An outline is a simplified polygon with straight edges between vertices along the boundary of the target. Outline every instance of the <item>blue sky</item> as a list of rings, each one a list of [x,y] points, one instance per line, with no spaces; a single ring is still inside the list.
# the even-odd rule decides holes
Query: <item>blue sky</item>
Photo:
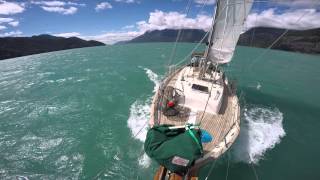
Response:
[[[149,30],[171,28],[194,28],[207,30],[210,27],[212,14],[215,0],[190,0],[191,6],[190,12],[187,15],[185,10],[189,0],[103,0],[99,1],[71,0],[30,0],[26,1],[18,0],[13,1],[7,0],[0,0],[0,36],[29,36],[41,34],[50,34],[67,37],[72,36],[77,36],[81,38],[98,40],[110,44],[119,41],[131,39]],[[306,29],[320,27],[320,0],[257,0],[247,19],[246,27],[264,26],[294,29]]]

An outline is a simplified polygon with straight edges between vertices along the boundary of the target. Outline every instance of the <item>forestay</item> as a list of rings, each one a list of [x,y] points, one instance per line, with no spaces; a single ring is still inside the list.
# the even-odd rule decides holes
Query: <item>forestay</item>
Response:
[[[215,21],[209,41],[210,43],[208,51],[208,58],[212,61],[221,64],[230,62],[232,58],[237,42],[241,33],[243,29],[244,22],[251,8],[253,0],[218,0],[216,10]]]

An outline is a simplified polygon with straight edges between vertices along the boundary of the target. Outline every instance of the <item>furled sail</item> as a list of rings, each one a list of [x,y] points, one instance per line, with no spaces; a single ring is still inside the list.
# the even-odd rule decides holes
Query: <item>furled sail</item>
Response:
[[[252,6],[253,0],[218,0],[217,3],[214,25],[209,39],[210,44],[208,48],[208,59],[214,62],[221,64],[230,62],[232,58],[237,42],[241,33],[243,29],[244,22]]]

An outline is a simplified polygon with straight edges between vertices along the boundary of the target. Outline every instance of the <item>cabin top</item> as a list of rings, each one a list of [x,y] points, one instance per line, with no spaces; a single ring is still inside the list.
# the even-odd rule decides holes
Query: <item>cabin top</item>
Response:
[[[220,73],[216,72],[212,72],[212,74],[206,74],[206,76],[212,76],[211,79],[213,79],[215,82],[205,80],[197,79],[198,73],[195,71],[196,67],[189,66],[183,69],[179,74],[174,88],[180,90],[183,94],[184,99],[179,100],[179,105],[191,109],[195,114],[199,111],[203,111],[206,109],[206,112],[212,114],[218,114],[221,106],[224,89],[223,83],[221,83],[222,77]],[[206,108],[205,105],[208,104]]]

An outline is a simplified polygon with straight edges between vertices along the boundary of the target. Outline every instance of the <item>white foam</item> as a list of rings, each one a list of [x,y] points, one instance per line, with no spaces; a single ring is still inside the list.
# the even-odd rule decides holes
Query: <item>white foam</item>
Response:
[[[261,85],[258,81],[256,88],[258,90],[260,90],[262,86]]]
[[[153,92],[156,92],[160,83],[160,79],[158,75],[151,70],[147,68],[144,68],[144,70],[145,70],[148,77],[150,81],[152,81],[154,84],[155,85],[154,88]]]
[[[147,132],[147,128],[148,128],[147,124],[149,120],[150,116],[150,108],[152,96],[150,96],[145,99],[139,100],[140,99],[137,100],[131,105],[130,110],[130,115],[128,121],[128,126],[131,130],[132,136],[137,139],[143,142],[145,141],[145,137]],[[154,92],[156,91],[159,85],[160,80],[158,75],[156,74],[151,70],[147,68],[144,68],[149,79],[151,81],[154,83]]]
[[[140,166],[144,168],[148,168],[150,165],[151,164],[151,160],[145,152],[138,160]]]
[[[131,130],[132,136],[144,143],[147,132],[147,128],[148,128],[147,124],[150,117],[150,106],[151,100],[149,99],[144,101],[138,100],[133,103],[130,108],[130,115],[128,121],[128,126]]]
[[[152,95],[150,95],[150,96],[144,99],[139,99],[134,102],[131,106],[130,109],[130,113],[128,121],[128,126],[130,129],[133,137],[141,141],[142,142],[144,142],[146,137],[148,126],[148,122],[150,118],[150,108],[152,100]],[[156,74],[151,70],[147,68],[144,68],[145,71],[150,81],[154,82],[154,88],[153,92],[155,92],[157,89],[159,85],[160,79],[158,75]],[[146,168],[150,166],[151,161],[147,155],[143,154],[139,159],[138,161],[140,166]]]
[[[80,82],[88,80],[88,78],[81,78],[77,80],[76,81],[76,82]]]
[[[283,114],[276,108],[254,107],[246,108],[243,114],[242,119],[241,129],[239,137],[237,141],[234,145],[232,150],[232,154],[233,160],[238,161],[249,163],[253,163],[257,164],[263,158],[266,151],[273,148],[276,144],[280,143],[281,139],[286,134],[283,128]]]
[[[65,80],[67,79],[64,78],[56,80],[56,82],[61,83],[67,81]]]

